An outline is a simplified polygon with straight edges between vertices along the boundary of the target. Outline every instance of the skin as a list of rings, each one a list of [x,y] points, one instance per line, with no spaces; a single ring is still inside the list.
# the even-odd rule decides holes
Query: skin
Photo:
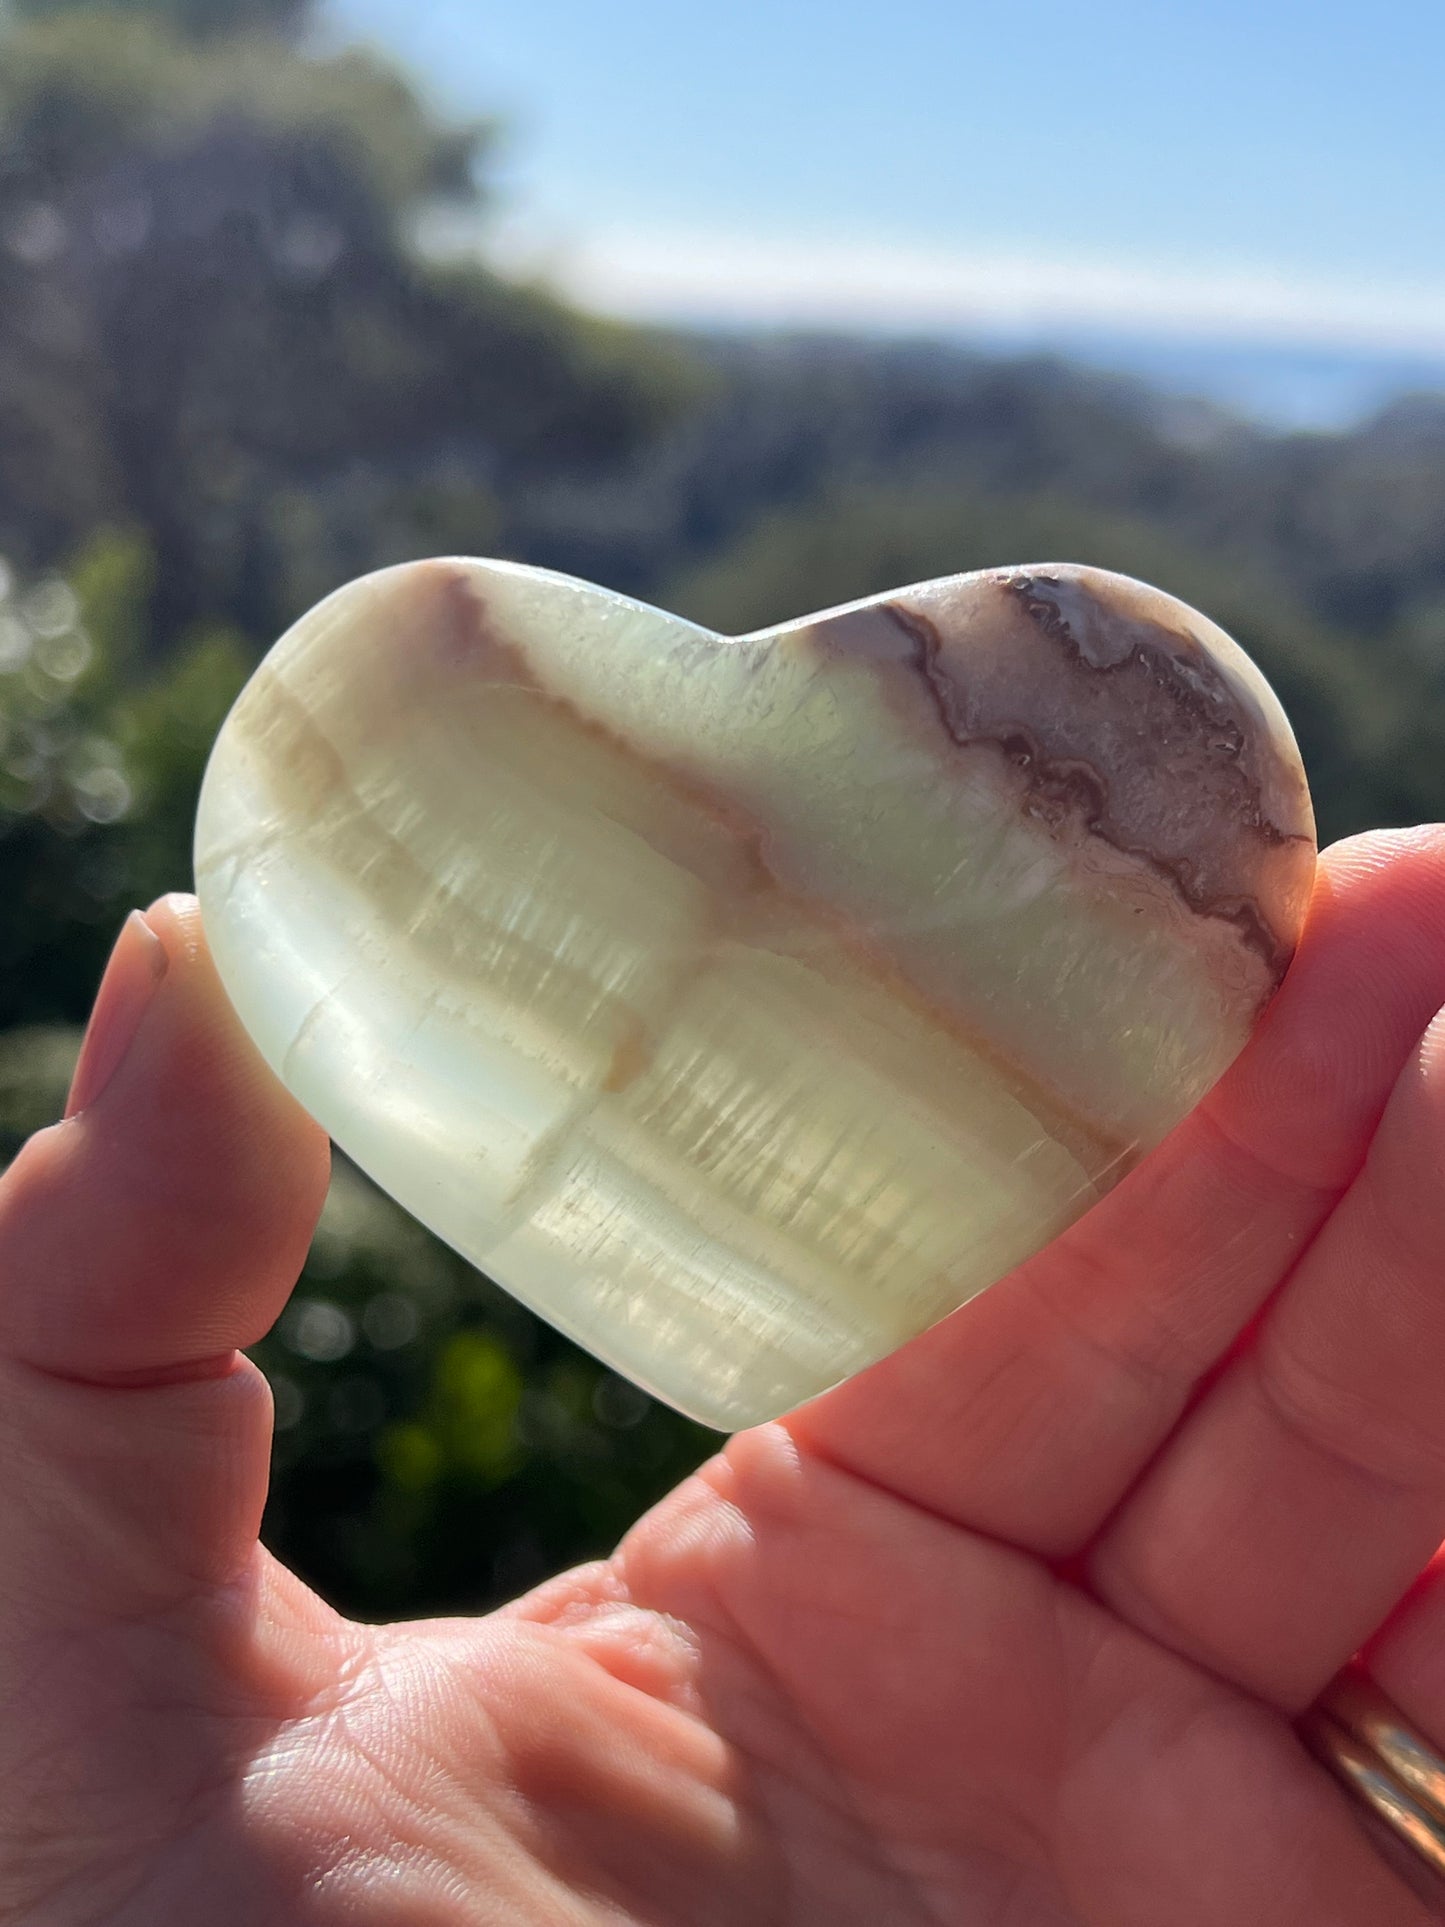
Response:
[[[118,946],[71,1117],[29,1142],[0,1189],[0,1918],[8,1927],[604,1923],[1025,1927],[1414,1927],[1445,1912],[1406,1884],[1291,1724],[1356,1649],[1420,1727],[1445,1742],[1445,1477],[1445,831],[1373,835],[1329,854],[1298,964],[1245,1058],[1167,1144],[1058,1245],[902,1352],[783,1421],[740,1436],[634,1529],[611,1561],[568,1574],[493,1617],[372,1629],[342,1620],[257,1545],[271,1426],[265,1382],[236,1352],[273,1322],[297,1273],[326,1183],[326,1143],[260,1064],[227,1012],[189,899],[166,899]],[[139,1027],[101,1090],[98,1073],[139,1002]]]

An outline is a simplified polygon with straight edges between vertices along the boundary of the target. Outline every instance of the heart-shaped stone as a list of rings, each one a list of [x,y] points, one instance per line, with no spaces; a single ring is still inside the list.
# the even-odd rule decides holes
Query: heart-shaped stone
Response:
[[[734,641],[578,581],[518,565],[445,559],[394,568],[341,589],[293,628],[255,673],[218,738],[201,799],[195,863],[206,925],[223,982],[265,1058],[351,1157],[415,1215],[534,1309],[661,1398],[722,1429],[769,1417],[877,1359],[1007,1272],[1075,1218],[1194,1105],[1246,1041],[1294,949],[1315,865],[1311,808],[1289,725],[1262,677],[1224,633],[1173,599],[1120,576],[1055,564],[947,578]]]

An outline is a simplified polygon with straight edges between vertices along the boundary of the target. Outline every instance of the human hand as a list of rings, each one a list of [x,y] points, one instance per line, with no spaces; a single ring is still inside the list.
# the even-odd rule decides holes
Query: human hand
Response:
[[[1363,838],[1328,855],[1303,952],[1258,1038],[1205,1105],[1117,1191],[1039,1258],[891,1358],[783,1421],[740,1436],[633,1530],[613,1560],[569,1574],[492,1617],[370,1629],[341,1619],[257,1546],[271,1430],[265,1381],[238,1353],[275,1319],[299,1268],[326,1183],[326,1143],[261,1065],[227,1008],[189,899],[167,899],[117,945],[67,1120],[31,1140],[0,1185],[0,1701],[0,1921],[27,1927],[460,1927],[460,1923],[816,1924],[820,1927],[1406,1927],[1440,1917],[1390,1869],[1348,1799],[1308,1756],[1291,1723],[1362,1643],[1374,1676],[1438,1745],[1445,1740],[1445,1565],[1422,1575],[1445,1526],[1445,832]]]

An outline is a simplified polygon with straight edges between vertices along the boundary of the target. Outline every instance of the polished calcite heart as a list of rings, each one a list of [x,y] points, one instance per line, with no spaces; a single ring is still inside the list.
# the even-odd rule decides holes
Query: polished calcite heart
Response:
[[[270,1065],[345,1151],[409,1210],[520,1298],[622,1372],[704,1422],[727,1429],[777,1413],[878,1358],[1004,1274],[1074,1219],[1192,1107],[1244,1044],[1291,958],[1314,871],[1311,805],[1288,723],[1257,670],[1221,631],[1173,599],[1121,576],[1055,564],[937,580],[752,637],[728,640],[585,583],[513,564],[442,559],[392,569],[344,587],[295,626],[259,667],[218,738],[201,799],[195,862],[206,927],[227,992]]]

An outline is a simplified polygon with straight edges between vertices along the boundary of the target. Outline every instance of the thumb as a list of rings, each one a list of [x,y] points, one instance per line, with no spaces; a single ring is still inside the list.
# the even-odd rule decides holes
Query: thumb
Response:
[[[200,1584],[223,1582],[249,1557],[264,1501],[270,1434],[269,1394],[260,1373],[237,1354],[271,1325],[298,1275],[326,1188],[328,1144],[263,1063],[235,1019],[210,959],[194,899],[174,896],[127,920],[109,962],[78,1065],[65,1120],[29,1140],[0,1183],[0,1537],[8,1571],[0,1614],[27,1601],[31,1611],[147,1611]]]

